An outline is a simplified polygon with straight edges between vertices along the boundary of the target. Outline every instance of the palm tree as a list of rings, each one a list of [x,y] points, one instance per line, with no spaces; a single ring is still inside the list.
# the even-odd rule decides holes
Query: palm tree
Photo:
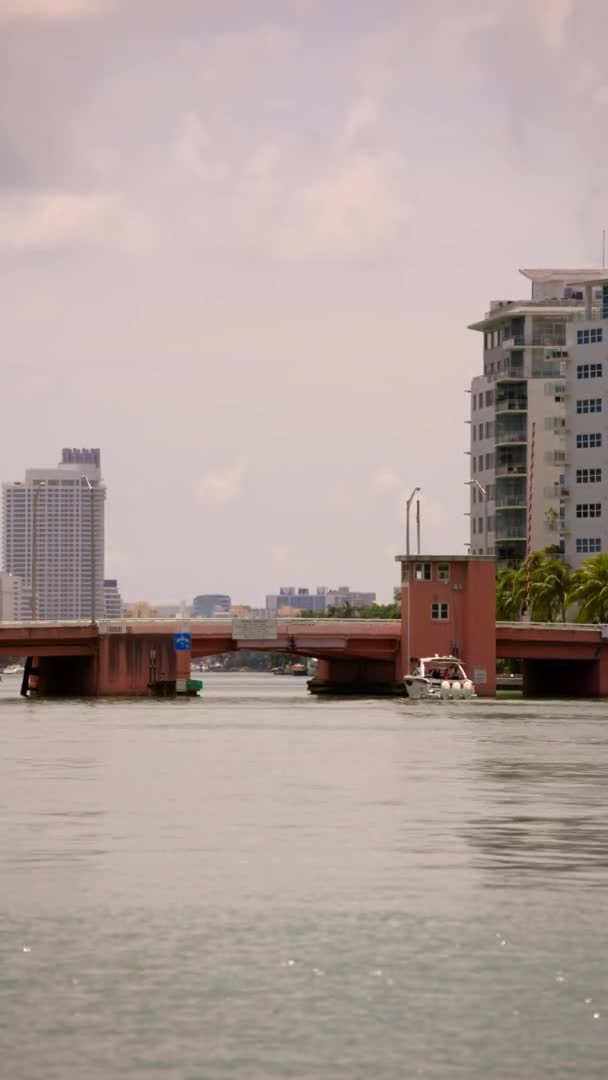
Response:
[[[540,621],[554,622],[560,617],[562,622],[566,622],[566,611],[573,583],[573,576],[569,567],[559,559],[545,557],[533,570],[531,585],[531,598],[534,617]]]
[[[520,567],[516,569],[506,569],[499,572],[497,576],[496,591],[496,616],[499,621],[515,621],[519,619],[525,596],[525,568]]]
[[[587,559],[573,576],[573,585],[570,595],[572,601],[580,605],[577,617],[578,622],[608,623],[608,554],[598,554]]]
[[[565,621],[568,595],[571,587],[571,573],[568,567],[555,557],[554,548],[532,553],[530,560],[530,617],[537,621],[553,621],[559,616]],[[515,569],[501,571],[497,576],[497,616],[498,620],[511,621],[519,619],[525,608],[528,582],[528,565],[526,560]]]

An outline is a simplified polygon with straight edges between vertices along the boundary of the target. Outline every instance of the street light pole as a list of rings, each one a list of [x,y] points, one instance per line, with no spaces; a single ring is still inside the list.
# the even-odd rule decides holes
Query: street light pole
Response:
[[[82,479],[86,482],[89,492],[90,518],[90,574],[91,578],[90,583],[91,619],[91,625],[95,624],[96,609],[95,568],[95,536],[94,513],[94,488],[86,474],[82,474]]]
[[[407,651],[406,660],[406,675],[409,671],[410,663],[411,641],[411,604],[410,595],[411,585],[410,562],[410,513],[411,505],[417,493],[421,490],[420,487],[415,487],[407,500],[406,507],[406,583],[407,587],[406,608],[406,647]]]
[[[487,488],[482,485],[478,480],[474,479],[466,482],[467,486],[475,485],[483,495],[484,515],[484,554],[488,554],[488,542],[487,519]]]

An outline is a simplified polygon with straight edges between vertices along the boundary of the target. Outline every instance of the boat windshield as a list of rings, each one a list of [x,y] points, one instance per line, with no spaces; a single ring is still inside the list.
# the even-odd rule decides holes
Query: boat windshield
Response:
[[[465,680],[467,677],[462,666],[459,661],[452,657],[434,657],[423,660],[422,665],[426,676],[431,679],[452,681],[457,680]]]

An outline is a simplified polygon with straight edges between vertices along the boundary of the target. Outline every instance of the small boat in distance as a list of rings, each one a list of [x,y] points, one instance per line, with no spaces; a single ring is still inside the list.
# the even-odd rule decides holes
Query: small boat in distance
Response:
[[[17,664],[11,664],[3,669],[3,675],[14,675],[23,674],[24,668]]]
[[[404,681],[408,698],[416,699],[435,698],[443,700],[470,698],[476,696],[474,685],[467,675],[460,660],[455,656],[436,656],[421,658],[413,672],[405,676]]]

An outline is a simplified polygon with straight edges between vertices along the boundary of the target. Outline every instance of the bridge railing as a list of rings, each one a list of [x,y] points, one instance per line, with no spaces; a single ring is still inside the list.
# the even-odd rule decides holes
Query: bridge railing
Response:
[[[93,625],[90,619],[56,620],[0,620],[0,629],[61,628],[85,628],[95,626],[101,632],[116,632],[131,627],[153,626],[178,633],[185,630],[212,629],[220,633],[232,632],[233,620],[220,618],[179,618],[171,619],[155,617],[143,618],[110,619],[96,620]],[[321,627],[331,632],[348,630],[353,631],[362,627],[374,627],[380,630],[397,630],[400,626],[400,619],[305,619],[295,618],[289,619],[279,618],[275,620],[277,631],[281,633],[303,632],[310,628],[317,629]],[[234,620],[242,623],[243,620]]]
[[[595,623],[557,622],[505,621],[497,621],[496,625],[497,629],[504,629],[524,631],[530,629],[575,632],[587,632],[591,631],[600,632],[604,635],[608,636],[608,625]]]

